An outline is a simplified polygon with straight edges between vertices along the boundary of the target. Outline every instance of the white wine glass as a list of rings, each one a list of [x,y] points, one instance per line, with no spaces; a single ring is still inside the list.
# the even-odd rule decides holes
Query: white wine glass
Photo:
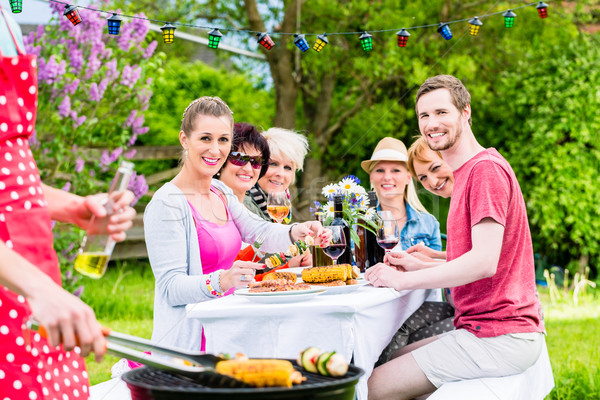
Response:
[[[267,210],[270,216],[276,221],[280,223],[285,219],[289,212],[291,205],[290,199],[285,191],[280,192],[273,192],[268,194],[267,203]]]

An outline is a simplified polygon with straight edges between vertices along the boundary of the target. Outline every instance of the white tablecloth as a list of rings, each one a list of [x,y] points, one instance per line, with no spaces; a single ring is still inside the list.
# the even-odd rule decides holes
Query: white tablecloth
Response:
[[[206,351],[210,353],[227,353],[231,355],[240,352],[252,358],[265,357],[297,359],[299,352],[310,346],[315,346],[325,351],[337,351],[350,360],[354,357],[354,364],[366,372],[357,385],[358,400],[367,400],[367,381],[380,354],[402,324],[423,302],[431,291],[421,290],[398,292],[392,289],[364,286],[350,293],[334,295],[320,295],[305,301],[282,304],[260,304],[241,296],[232,295],[220,299],[187,306],[187,317],[200,319],[204,327],[206,339]]]

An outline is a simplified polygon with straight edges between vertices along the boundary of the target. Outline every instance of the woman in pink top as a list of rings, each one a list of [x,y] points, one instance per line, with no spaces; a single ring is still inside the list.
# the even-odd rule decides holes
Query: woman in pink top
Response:
[[[292,242],[310,235],[314,237],[317,244],[326,244],[331,233],[315,221],[306,222],[289,226],[267,222],[249,211],[240,203],[233,191],[220,181],[213,178],[230,156],[233,136],[233,120],[232,113],[227,104],[217,97],[203,97],[193,101],[184,112],[179,138],[183,149],[182,168],[176,177],[158,190],[146,208],[144,216],[145,239],[150,263],[156,279],[155,292],[153,341],[190,350],[199,350],[201,346],[201,324],[196,320],[186,318],[185,305],[214,299],[236,288],[246,287],[253,278],[256,270],[264,268],[262,264],[245,261],[234,261],[243,240],[251,244],[261,233],[266,233],[262,249],[272,252],[286,250]]]

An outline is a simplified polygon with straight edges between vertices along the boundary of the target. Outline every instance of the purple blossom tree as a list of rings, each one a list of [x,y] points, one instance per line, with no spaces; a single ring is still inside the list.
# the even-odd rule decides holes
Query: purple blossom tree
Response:
[[[127,148],[135,144],[137,137],[149,131],[144,118],[152,93],[152,82],[162,62],[162,57],[153,57],[157,43],[148,36],[149,21],[136,19],[123,21],[120,36],[108,35],[106,19],[109,15],[85,9],[78,9],[83,19],[79,25],[73,26],[63,15],[65,6],[61,3],[49,2],[54,18],[48,26],[41,26],[24,39],[27,52],[38,56],[38,75],[39,95],[36,127],[31,143],[44,182],[83,195],[106,191],[121,159],[134,157],[135,151]],[[62,265],[70,265],[81,233],[77,228],[68,232],[62,229],[54,242]],[[136,174],[131,180],[130,187],[138,200],[148,189],[144,176]],[[107,1],[103,0],[90,7],[104,9],[109,7]],[[74,286],[75,280],[65,278],[67,286]]]

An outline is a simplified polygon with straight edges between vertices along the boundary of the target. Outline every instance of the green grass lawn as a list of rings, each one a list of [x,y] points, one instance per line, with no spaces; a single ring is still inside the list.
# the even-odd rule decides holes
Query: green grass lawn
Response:
[[[546,399],[555,400],[596,400],[600,398],[600,289],[580,296],[579,306],[575,307],[571,298],[563,294],[563,299],[552,303],[546,289],[540,289],[546,324],[548,349],[553,369],[556,387]],[[154,284],[153,275],[148,264],[143,262],[138,263],[126,262],[113,265],[101,280],[84,279],[85,290],[82,298],[94,308],[101,323],[114,330],[150,339],[152,328],[152,315]],[[87,364],[92,385],[110,379],[110,368],[119,359],[107,355],[101,363],[96,363],[89,356]]]

